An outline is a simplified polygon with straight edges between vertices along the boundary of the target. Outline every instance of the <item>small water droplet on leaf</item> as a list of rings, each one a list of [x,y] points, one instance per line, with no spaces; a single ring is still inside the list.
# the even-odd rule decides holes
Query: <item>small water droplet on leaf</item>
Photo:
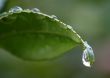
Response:
[[[72,26],[68,25],[67,24],[68,29],[72,29]]]
[[[31,11],[34,13],[37,13],[41,11],[37,8],[33,8]]]
[[[82,56],[82,61],[85,66],[90,67],[91,67],[92,63],[93,64],[95,60],[95,58],[92,47],[90,45],[89,46],[87,42],[84,42],[84,44],[85,48],[83,53]]]
[[[52,18],[57,19],[57,16],[53,15],[51,15]]]
[[[24,9],[20,8],[22,7],[16,6],[15,7],[10,9],[9,12],[16,13],[20,12]]]

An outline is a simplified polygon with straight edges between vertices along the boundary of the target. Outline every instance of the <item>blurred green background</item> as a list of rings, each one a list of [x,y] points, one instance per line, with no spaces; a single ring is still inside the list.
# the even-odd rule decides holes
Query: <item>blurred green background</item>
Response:
[[[51,15],[55,14],[58,18],[59,19],[68,24],[72,26],[81,36],[81,37],[89,42],[93,48],[95,54],[96,60],[96,61],[92,68],[88,68],[84,66],[83,65],[81,59],[82,51],[80,48],[80,47],[74,49],[70,51],[66,54],[57,59],[43,62],[30,62],[21,60],[10,54],[2,49],[0,49],[0,78],[110,78],[110,34],[109,36],[110,30],[110,0],[0,0],[0,12],[8,11],[11,7],[18,6],[20,6],[25,9],[26,8],[30,8],[28,9],[34,8],[38,8],[44,13]]]

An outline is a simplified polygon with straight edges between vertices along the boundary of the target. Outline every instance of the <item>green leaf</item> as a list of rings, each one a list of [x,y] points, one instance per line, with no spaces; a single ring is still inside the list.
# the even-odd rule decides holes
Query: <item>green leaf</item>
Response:
[[[41,12],[36,8],[35,8],[31,10],[28,9],[22,10],[22,8],[18,7],[17,7],[10,9],[9,12],[4,12],[0,17],[0,48],[4,49],[9,52],[18,57],[25,60],[47,60],[52,59],[61,55],[67,52],[68,52],[68,50],[72,49],[78,45],[82,45],[84,48],[85,45],[83,45],[84,43],[84,42],[77,33],[73,30],[71,26],[67,25],[59,20],[58,20],[56,16],[52,15],[52,16],[47,15]]]

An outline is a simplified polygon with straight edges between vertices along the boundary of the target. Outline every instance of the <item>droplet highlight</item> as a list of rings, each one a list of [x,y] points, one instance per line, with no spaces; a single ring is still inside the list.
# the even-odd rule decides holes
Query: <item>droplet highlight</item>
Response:
[[[22,11],[24,9],[20,8],[22,7],[16,6],[15,7],[10,9],[9,12],[12,13],[18,13]]]
[[[41,11],[37,8],[34,8],[30,10],[34,13],[37,13]]]
[[[68,29],[69,29],[73,30],[72,26],[68,25],[67,24]]]
[[[84,42],[84,47],[85,47],[84,51],[82,55],[82,61],[85,66],[90,67],[91,67],[92,63],[93,64],[95,60],[95,58],[92,47],[90,45],[89,46],[87,42]]]
[[[53,15],[51,15],[52,18],[57,19],[57,16]]]

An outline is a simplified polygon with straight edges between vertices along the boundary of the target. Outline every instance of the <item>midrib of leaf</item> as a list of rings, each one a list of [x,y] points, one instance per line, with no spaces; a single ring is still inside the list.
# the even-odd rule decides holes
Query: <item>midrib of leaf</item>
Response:
[[[43,35],[48,34],[46,35],[51,34],[52,35],[65,37],[72,40],[73,39],[69,37],[69,36],[58,33],[53,32],[41,31],[32,31],[28,30],[24,31],[19,31],[13,30],[12,32],[8,32],[0,34],[0,36],[1,34],[0,39],[2,39],[12,36],[19,34],[27,34],[31,33],[32,34],[37,34],[35,35],[40,34],[45,34]],[[77,35],[76,33],[75,35]],[[80,43],[79,42],[79,44],[80,44]]]

